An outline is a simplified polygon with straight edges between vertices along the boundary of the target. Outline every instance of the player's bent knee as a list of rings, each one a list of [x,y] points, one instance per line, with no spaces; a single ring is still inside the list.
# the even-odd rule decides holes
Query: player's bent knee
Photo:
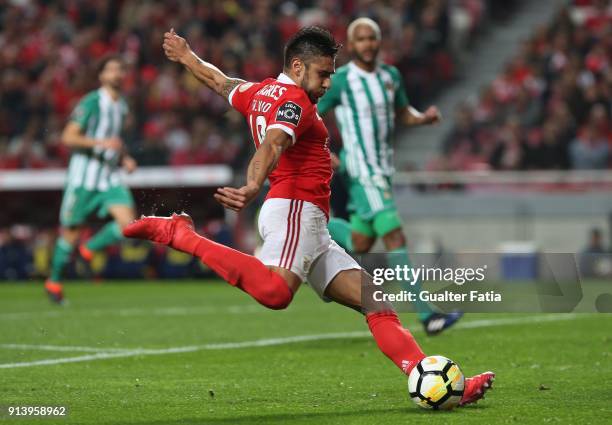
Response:
[[[277,285],[270,285],[258,294],[256,298],[258,302],[268,308],[275,310],[282,310],[287,308],[293,300],[293,294],[286,284],[282,283]]]
[[[273,310],[283,310],[287,308],[290,304],[292,300],[292,297],[280,297],[275,299],[271,302],[265,306]]]
[[[249,290],[246,291],[261,304],[266,307],[275,310],[281,310],[287,308],[291,302],[296,288],[292,290],[286,279],[278,273],[271,271],[268,278],[263,282],[259,282]]]

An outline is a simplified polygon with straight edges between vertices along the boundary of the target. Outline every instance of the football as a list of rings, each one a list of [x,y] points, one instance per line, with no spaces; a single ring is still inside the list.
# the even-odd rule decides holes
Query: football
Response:
[[[461,400],[464,390],[465,379],[462,372],[456,363],[445,357],[436,355],[426,357],[419,362],[413,369],[409,375],[408,382],[408,389],[411,399],[419,406],[423,408],[438,410],[449,410],[457,406]]]

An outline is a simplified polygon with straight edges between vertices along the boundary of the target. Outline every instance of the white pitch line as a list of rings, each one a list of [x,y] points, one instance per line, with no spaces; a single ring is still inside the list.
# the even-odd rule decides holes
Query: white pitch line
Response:
[[[221,308],[209,307],[204,306],[200,307],[166,307],[150,309],[131,308],[119,309],[72,310],[68,308],[64,310],[58,306],[58,310],[38,312],[28,312],[0,313],[0,320],[20,320],[27,317],[33,316],[38,318],[47,317],[64,317],[67,315],[77,314],[86,317],[95,317],[102,316],[106,317],[115,315],[124,317],[139,316],[173,316],[221,314],[247,314],[267,312],[271,311],[259,305],[247,304],[242,305],[232,305]]]
[[[234,349],[254,347],[263,347],[310,341],[314,341],[335,339],[362,338],[371,334],[368,332],[361,331],[357,332],[348,332],[324,334],[305,335],[282,338],[263,339],[250,341],[227,343],[215,343],[199,345],[156,349],[139,349],[127,350],[120,352],[104,352],[87,355],[64,358],[48,359],[26,362],[0,364],[0,369],[5,369],[49,365],[97,360],[103,359],[120,358],[150,355],[160,355],[193,352],[207,350],[213,350]]]
[[[124,352],[110,353],[99,353],[75,357],[66,358],[48,359],[29,362],[15,363],[0,364],[0,369],[6,369],[24,367],[38,366],[62,364],[66,363],[81,362],[103,359],[107,359],[119,357],[127,357],[136,356],[142,354],[138,351],[122,351]]]
[[[49,345],[21,344],[0,344],[0,348],[20,350],[50,351],[67,352],[96,352],[94,353],[121,352],[131,351],[134,349],[118,348],[114,348],[110,347],[106,348],[100,347],[101,348],[85,346],[71,346]]]
[[[57,311],[30,312],[3,313],[0,314],[0,320],[20,320],[24,318],[29,316],[46,317],[56,317],[61,316],[63,312]]]
[[[26,362],[0,364],[0,369],[6,369],[80,362],[105,359],[130,357],[150,355],[160,355],[211,350],[234,349],[272,346],[311,341],[357,338],[371,337],[370,332],[362,331],[348,332],[306,335],[278,338],[263,339],[239,342],[221,343],[213,343],[198,345],[157,349],[127,349],[115,352],[104,352],[88,355],[63,358],[48,359]],[[567,314],[551,314],[544,316],[533,316],[513,318],[490,319],[470,321],[457,324],[453,329],[472,329],[528,323],[538,323],[571,320],[593,316],[589,315]]]
[[[233,349],[245,347],[256,347],[263,343],[262,346],[275,345],[270,342],[280,341],[284,344],[289,343],[315,340],[338,339],[338,335],[348,338],[353,336],[357,337],[370,336],[369,332],[358,331],[350,333],[310,335],[240,342],[224,343],[212,343],[201,345],[162,349],[163,350],[178,350],[175,352],[220,349]],[[121,352],[131,352],[138,351],[146,354],[152,351],[156,352],[160,349],[149,349],[141,347],[124,348],[112,347],[73,346],[55,345],[17,344],[0,344],[0,348],[24,350],[68,352],[89,352],[98,353]],[[460,322],[452,329],[467,329],[527,323],[569,320],[576,318],[576,314],[549,314],[545,316],[532,316],[512,318],[486,319]],[[422,333],[422,329],[418,328],[411,333]],[[176,351],[167,351],[171,353]]]

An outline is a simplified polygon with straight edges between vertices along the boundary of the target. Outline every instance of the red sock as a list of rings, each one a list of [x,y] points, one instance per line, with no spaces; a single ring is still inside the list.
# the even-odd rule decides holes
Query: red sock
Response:
[[[388,357],[407,375],[425,355],[410,332],[402,326],[396,313],[392,311],[386,311],[382,312],[370,313],[365,316],[370,330],[380,350]]]
[[[262,262],[255,257],[243,253],[226,246],[216,243],[195,233],[184,234],[179,240],[173,242],[173,247],[198,257],[223,279],[232,285],[237,287],[250,295],[261,304],[272,309],[284,309],[290,304],[293,294],[283,277],[267,268]]]

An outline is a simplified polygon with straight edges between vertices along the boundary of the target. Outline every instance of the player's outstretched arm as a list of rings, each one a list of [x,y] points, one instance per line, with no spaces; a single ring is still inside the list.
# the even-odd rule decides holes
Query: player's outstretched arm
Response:
[[[202,60],[193,52],[185,39],[181,37],[172,28],[169,32],[164,33],[163,49],[169,60],[181,63],[201,82],[226,99],[228,99],[230,92],[238,85],[246,81],[241,79],[231,78],[227,76],[215,66]]]
[[[409,105],[402,109],[400,114],[403,124],[407,126],[417,126],[421,125],[434,124],[439,122],[442,118],[441,114],[437,107],[431,106],[423,113]]]
[[[278,129],[269,129],[266,133],[264,140],[254,155],[249,164],[247,171],[247,181],[246,185],[238,189],[229,187],[219,188],[214,196],[216,200],[225,207],[235,211],[239,211],[249,204],[257,195],[261,189],[267,177],[276,167],[283,151],[292,145],[292,138],[285,131]]]

